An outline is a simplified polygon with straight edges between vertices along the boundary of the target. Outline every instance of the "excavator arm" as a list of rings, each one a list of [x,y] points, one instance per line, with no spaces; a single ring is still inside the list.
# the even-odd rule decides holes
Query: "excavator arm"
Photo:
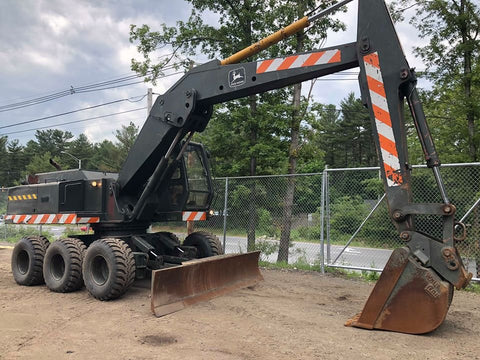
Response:
[[[119,177],[120,193],[131,194],[146,182],[138,201],[124,212],[132,219],[140,219],[145,216],[149,195],[168,167],[171,150],[184,137],[205,129],[212,114],[212,107],[217,104],[282,87],[356,67],[360,68],[359,83],[363,101],[369,110],[390,215],[405,246],[394,251],[362,312],[346,324],[371,329],[375,328],[410,333],[425,333],[433,330],[443,322],[452,298],[453,286],[459,289],[467,285],[472,275],[467,273],[455,245],[455,206],[449,202],[439,171],[440,164],[416,89],[416,77],[406,60],[384,0],[358,0],[357,40],[351,43],[279,58],[237,63],[286,36],[305,27],[318,16],[302,19],[285,29],[223,61],[215,60],[194,68],[187,73],[163,95],[158,97],[133,149]],[[405,100],[409,106],[428,167],[432,168],[443,203],[413,203],[410,174],[411,170],[408,160],[404,112]],[[416,215],[430,215],[439,217],[442,223],[441,238],[415,230]],[[343,1],[332,8],[336,8],[350,1]]]

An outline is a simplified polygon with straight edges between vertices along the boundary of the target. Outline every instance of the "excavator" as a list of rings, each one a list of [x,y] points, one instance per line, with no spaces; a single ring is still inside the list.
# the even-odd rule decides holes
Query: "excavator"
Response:
[[[177,311],[189,305],[242,287],[251,286],[262,279],[258,266],[258,252],[235,255],[222,255],[221,245],[214,235],[201,231],[188,235],[182,245],[174,234],[166,232],[149,233],[148,228],[152,222],[207,217],[212,196],[208,158],[202,145],[190,142],[194,133],[204,131],[211,117],[213,105],[358,67],[362,101],[369,110],[390,216],[404,245],[394,250],[362,311],[347,321],[346,325],[367,329],[378,329],[419,335],[432,331],[443,323],[452,300],[454,288],[465,288],[472,276],[465,268],[455,244],[465,238],[465,225],[455,221],[456,206],[450,202],[440,172],[440,163],[416,87],[417,80],[414,70],[408,65],[384,0],[358,0],[357,40],[350,43],[276,58],[248,62],[244,60],[277,42],[311,25],[316,19],[329,14],[352,0],[346,0],[297,21],[224,60],[213,60],[191,69],[167,91],[157,98],[139,135],[118,175],[81,171],[60,171],[36,175],[29,184],[10,188],[7,220],[16,223],[89,223],[94,233],[55,241],[51,244],[41,236],[22,238],[13,249],[12,273],[18,284],[31,285],[44,282],[52,291],[65,292],[76,290],[84,284],[92,296],[101,300],[109,300],[121,296],[137,278],[152,274],[151,300],[153,312],[158,316]],[[428,167],[433,171],[441,203],[415,203],[412,196],[411,167],[408,161],[404,107],[407,102]],[[416,229],[415,218],[424,214],[436,219],[441,226],[435,236]]]

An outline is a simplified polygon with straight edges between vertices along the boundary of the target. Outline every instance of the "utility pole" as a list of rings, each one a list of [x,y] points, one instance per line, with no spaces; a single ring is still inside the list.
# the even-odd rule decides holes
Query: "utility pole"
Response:
[[[152,107],[152,88],[148,88],[147,93],[147,116],[149,115]]]

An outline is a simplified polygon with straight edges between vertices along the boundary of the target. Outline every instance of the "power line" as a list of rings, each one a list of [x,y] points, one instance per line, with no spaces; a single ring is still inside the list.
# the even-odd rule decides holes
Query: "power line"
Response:
[[[47,96],[40,97],[25,101],[6,105],[0,107],[0,112],[10,111],[22,108],[39,104],[57,99],[68,95],[72,95],[76,93],[89,92],[103,90],[106,88],[94,89],[96,88],[89,88],[87,85],[86,87],[76,88],[71,87],[71,89],[47,95]],[[144,81],[137,82],[125,84],[122,84],[122,86],[125,86],[139,83]],[[101,86],[105,86],[102,82]],[[121,87],[118,84],[117,87]]]
[[[128,99],[121,99],[101,104],[91,106],[84,108],[69,111],[53,115],[51,115],[40,118],[29,120],[13,124],[8,125],[0,126],[0,129],[8,128],[21,125],[27,124],[57,117],[71,114],[100,107],[110,105],[124,101],[135,102],[141,101],[146,95],[143,95],[139,100],[133,101],[127,98]]]
[[[138,108],[120,112],[104,115],[77,120],[66,122],[64,123],[54,124],[47,126],[29,129],[16,131],[0,134],[0,136],[15,134],[27,132],[44,129],[61,126],[68,125],[76,123],[84,122],[99,119],[114,116],[132,112],[143,110],[147,109],[147,107],[141,107],[143,108]]]
[[[120,78],[94,83],[76,87],[70,86],[70,88],[65,90],[23,101],[0,106],[0,112],[11,111],[55,100],[65,96],[82,93],[86,93],[133,85],[145,82],[143,80],[130,82],[125,84],[120,84],[120,83],[137,79],[144,76],[137,74],[126,76]],[[165,71],[175,69],[177,64],[173,64],[161,69]],[[175,72],[161,77],[161,78],[176,75],[183,72]],[[148,71],[145,75],[151,75],[152,71]]]

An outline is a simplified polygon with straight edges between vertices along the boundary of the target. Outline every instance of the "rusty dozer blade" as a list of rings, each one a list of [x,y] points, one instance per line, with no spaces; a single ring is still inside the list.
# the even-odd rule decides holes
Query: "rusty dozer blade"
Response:
[[[422,334],[432,331],[442,324],[446,316],[453,294],[453,286],[442,279],[431,269],[423,267],[411,256],[408,248],[399,248],[394,250],[364,307],[363,311],[348,321],[345,325],[369,329],[379,329],[412,334]]]
[[[152,271],[151,302],[152,312],[158,317],[181,310],[186,307],[201,301],[205,301],[232,291],[236,289],[252,286],[263,280],[258,265],[260,251],[234,255],[224,255],[200,259],[187,262],[180,266]]]

